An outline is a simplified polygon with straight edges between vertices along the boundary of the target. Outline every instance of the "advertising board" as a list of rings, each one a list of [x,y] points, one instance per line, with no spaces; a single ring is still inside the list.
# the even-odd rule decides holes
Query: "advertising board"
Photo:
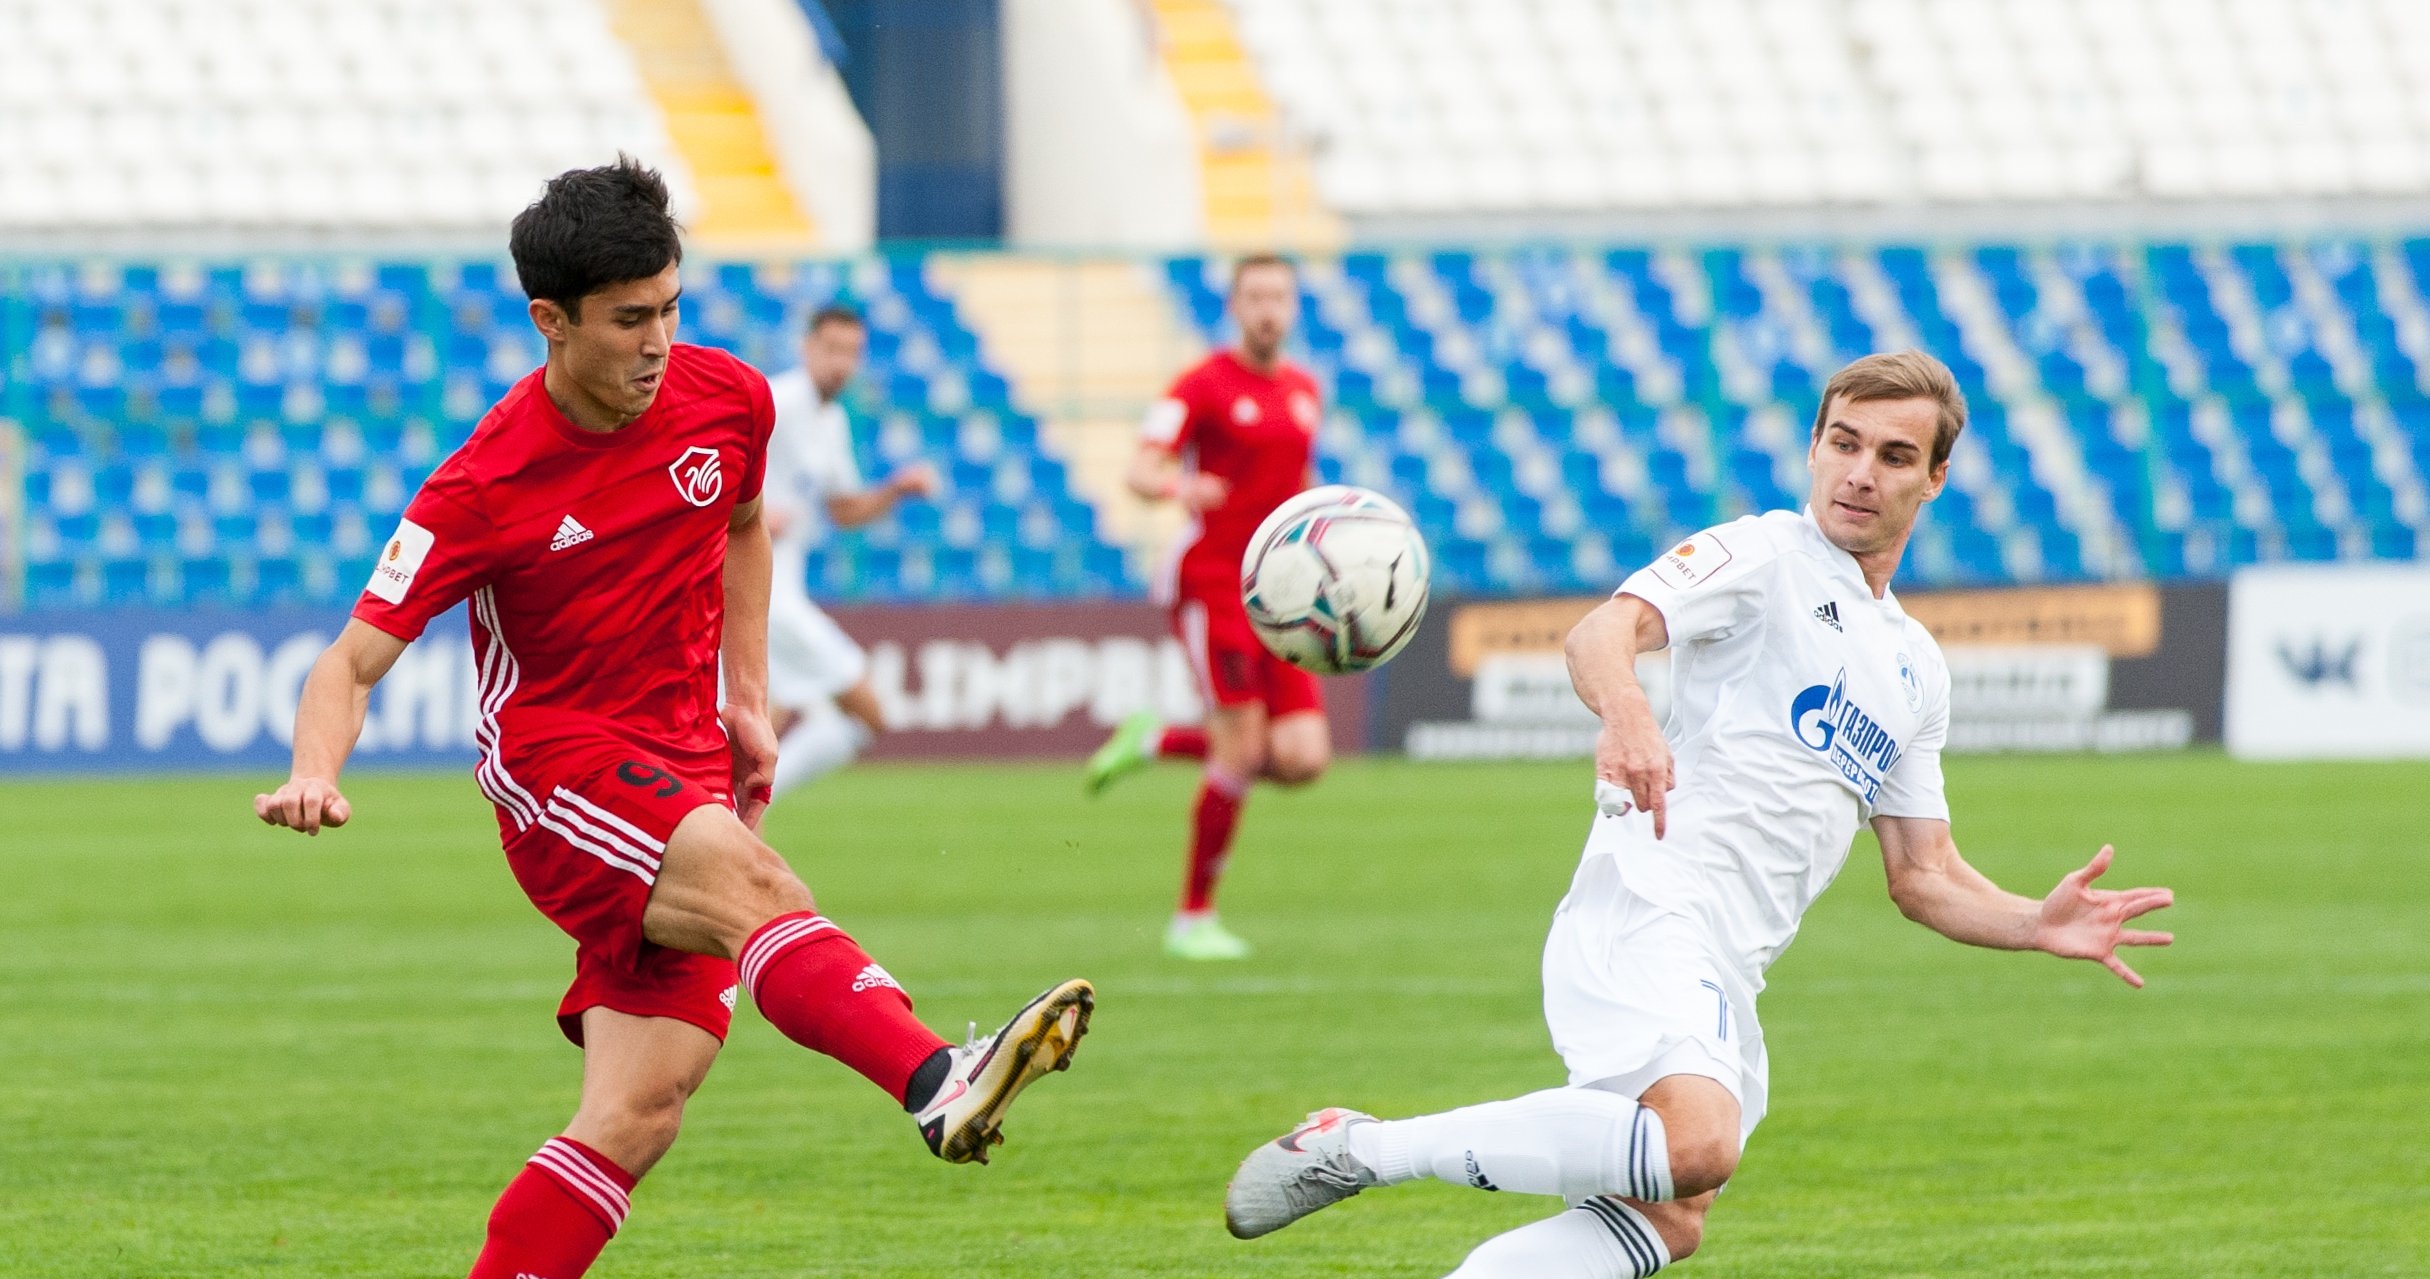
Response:
[[[132,609],[0,615],[0,772],[152,770],[203,767],[278,769],[287,765],[295,706],[305,673],[345,619],[336,610],[168,611]],[[1083,755],[1128,713],[1147,707],[1180,724],[1203,718],[1196,681],[1160,610],[1141,603],[840,608],[834,615],[871,653],[871,681],[894,729],[869,752],[879,758],[975,758]],[[366,765],[469,765],[473,758],[476,672],[461,610],[435,620],[375,691],[356,762]],[[1366,699],[1361,679],[1325,680],[1337,750],[1363,748]]]
[[[1901,594],[1902,606],[1940,641],[1952,672],[1952,751],[2142,750],[2172,748],[2219,737],[2225,642],[2225,591],[2215,584],[2161,587],[2137,583]],[[1452,603],[1383,674],[1377,694],[1377,745],[1423,758],[1583,757],[1591,753],[1598,724],[1571,692],[1561,645],[1567,633],[1602,597]],[[1650,654],[1637,669],[1659,716],[1667,711],[1668,657]]]
[[[2226,741],[2231,753],[2248,759],[2430,757],[2430,569],[2403,563],[2256,567],[2237,572],[2230,585]]]

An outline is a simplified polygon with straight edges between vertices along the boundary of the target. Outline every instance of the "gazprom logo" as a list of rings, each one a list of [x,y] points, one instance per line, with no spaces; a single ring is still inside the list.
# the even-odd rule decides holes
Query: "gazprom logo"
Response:
[[[1874,802],[1884,778],[1900,757],[1903,749],[1895,737],[1846,694],[1846,673],[1843,667],[1829,685],[1819,684],[1807,687],[1792,700],[1789,715],[1792,732],[1800,743],[1829,759],[1852,788],[1868,803]]]

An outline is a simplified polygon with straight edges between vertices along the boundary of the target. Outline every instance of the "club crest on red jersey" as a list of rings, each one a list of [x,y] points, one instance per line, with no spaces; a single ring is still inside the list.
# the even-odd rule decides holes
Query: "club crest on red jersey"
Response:
[[[1292,416],[1303,429],[1313,432],[1318,428],[1321,414],[1319,406],[1314,396],[1305,391],[1296,391],[1290,397],[1289,406]]]
[[[1261,417],[1260,407],[1254,397],[1242,395],[1233,403],[1231,415],[1235,424],[1245,426],[1256,423]]]
[[[668,471],[683,499],[695,507],[707,507],[722,494],[723,482],[721,459],[717,449],[705,446],[691,446],[669,466]]]

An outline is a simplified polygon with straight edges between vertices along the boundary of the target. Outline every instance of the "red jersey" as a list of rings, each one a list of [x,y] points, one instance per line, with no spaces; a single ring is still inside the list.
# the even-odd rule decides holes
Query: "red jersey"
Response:
[[[717,711],[728,525],[733,508],[760,495],[774,411],[766,380],[750,366],[719,350],[676,344],[656,399],[643,415],[617,432],[587,432],[568,421],[545,392],[541,370],[518,382],[416,492],[353,614],[399,639],[415,640],[432,618],[470,597],[486,789],[501,738],[526,741],[568,731],[606,732],[683,762],[711,763],[728,749]]]
[[[1242,560],[1255,529],[1280,503],[1308,487],[1314,439],[1322,417],[1318,387],[1308,373],[1283,360],[1270,375],[1251,368],[1230,351],[1218,351],[1179,377],[1166,396],[1150,412],[1143,429],[1144,438],[1180,455],[1186,470],[1216,475],[1231,486],[1226,502],[1199,515],[1184,544],[1166,593],[1200,591],[1237,600]]]

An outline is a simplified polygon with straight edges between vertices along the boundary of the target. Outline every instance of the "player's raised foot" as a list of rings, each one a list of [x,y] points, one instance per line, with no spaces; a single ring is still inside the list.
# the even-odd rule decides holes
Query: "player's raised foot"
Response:
[[[1374,1122],[1372,1115],[1342,1108],[1329,1108],[1312,1113],[1304,1125],[1254,1150],[1242,1163],[1226,1190],[1225,1205],[1226,1226],[1235,1237],[1246,1239],[1264,1235],[1380,1183],[1375,1174],[1350,1153],[1347,1134],[1354,1125]]]
[[[1194,961],[1220,961],[1245,959],[1253,950],[1249,943],[1226,929],[1215,914],[1211,913],[1177,915],[1168,927],[1164,943],[1165,952],[1171,957]]]
[[[1150,741],[1160,729],[1160,719],[1151,711],[1138,711],[1125,718],[1103,745],[1090,757],[1085,766],[1085,790],[1092,796],[1102,793],[1112,782],[1151,763],[1154,757],[1150,750]]]
[[[1031,1001],[994,1034],[953,1050],[952,1066],[934,1097],[914,1117],[929,1150],[951,1163],[986,1162],[989,1148],[1002,1142],[1001,1124],[1013,1100],[1030,1084],[1048,1072],[1066,1069],[1088,1026],[1094,1003],[1093,986],[1081,978],[1058,984]]]

